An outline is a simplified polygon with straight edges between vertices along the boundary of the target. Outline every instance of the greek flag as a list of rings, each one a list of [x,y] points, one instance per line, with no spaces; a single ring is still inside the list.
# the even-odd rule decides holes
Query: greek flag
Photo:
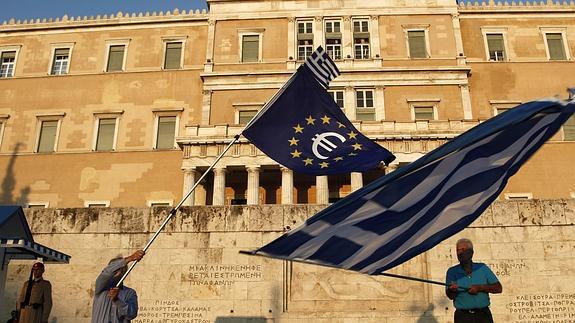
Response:
[[[334,79],[341,74],[340,72],[335,64],[320,45],[308,58],[305,63],[305,64],[314,75],[317,80],[323,87],[327,89],[330,81]]]
[[[477,219],[504,188],[508,180],[561,126],[575,112],[575,103],[549,99],[527,103],[505,112],[473,128],[407,166],[382,177],[311,217],[305,223],[252,253],[276,258],[300,261],[372,274],[379,274],[404,262],[429,249],[463,229]]]

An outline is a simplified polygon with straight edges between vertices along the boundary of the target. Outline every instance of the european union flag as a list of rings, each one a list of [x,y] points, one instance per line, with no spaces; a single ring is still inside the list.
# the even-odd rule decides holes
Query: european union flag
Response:
[[[360,133],[351,123],[330,95],[316,80],[307,66],[302,65],[298,70],[286,88],[275,97],[275,101],[270,105],[268,109],[251,122],[243,132],[244,136],[271,158],[286,167],[298,172],[314,175],[322,175],[355,172],[362,172],[376,168],[381,162],[388,164],[396,158],[387,150]]]

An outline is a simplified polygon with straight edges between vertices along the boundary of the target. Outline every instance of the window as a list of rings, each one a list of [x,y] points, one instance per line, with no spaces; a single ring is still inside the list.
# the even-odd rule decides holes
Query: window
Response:
[[[164,69],[180,69],[182,64],[182,54],[183,42],[165,42],[165,46]]]
[[[344,91],[340,90],[330,90],[328,92],[337,104],[341,109],[344,109]]]
[[[493,114],[495,116],[513,108],[521,104],[522,103],[521,101],[507,100],[489,100],[489,102],[492,108]]]
[[[575,141],[575,116],[571,116],[563,125],[563,130],[564,140],[569,141]]]
[[[157,133],[155,149],[170,149],[174,148],[175,144],[175,139],[177,120],[177,116],[158,116],[157,121]]]
[[[502,33],[492,34],[486,34],[487,45],[488,49],[489,60],[494,61],[502,61],[506,60],[504,38]]]
[[[326,50],[330,57],[335,60],[340,60],[342,57],[341,38],[342,40],[341,27],[341,20],[327,20],[325,23],[325,28]]]
[[[407,31],[409,50],[409,58],[428,58],[428,53],[427,49],[426,40],[425,30],[411,30]]]
[[[1,53],[0,78],[8,78],[13,76],[14,75],[14,71],[16,55],[16,51],[3,51]]]
[[[307,59],[307,57],[311,55],[313,51],[313,42],[314,38],[313,31],[313,21],[298,21],[297,24],[298,33],[297,34],[297,54],[298,60],[303,60]]]
[[[41,153],[50,153],[56,151],[58,144],[58,134],[60,131],[60,122],[64,114],[62,113],[61,115],[39,116],[38,119],[38,129],[36,137],[36,152]]]
[[[566,50],[564,43],[564,38],[562,33],[545,33],[546,40],[549,60],[567,60]]]
[[[56,150],[56,146],[59,124],[60,120],[40,120],[40,128],[38,138],[38,142],[36,151],[40,153],[53,152]]]
[[[353,20],[353,32],[354,54],[356,59],[370,59],[370,45],[369,22],[367,19],[360,19],[358,20]]]
[[[243,111],[238,111],[238,124],[243,125],[245,125],[257,114],[258,110],[241,110]]]
[[[173,200],[148,200],[146,204],[147,204],[147,206],[152,208],[155,207],[168,207],[172,206],[173,202]]]
[[[414,106],[413,109],[414,116],[414,120],[418,121],[423,120],[435,120],[434,106]]]
[[[30,202],[25,206],[28,208],[32,208],[36,209],[43,208],[48,208],[49,206],[49,202]]]
[[[108,52],[106,70],[107,72],[111,72],[124,71],[125,67],[125,53],[127,48],[127,44],[120,44],[115,42],[108,44]]]
[[[501,106],[496,106],[494,110],[494,115],[498,115],[502,113],[511,109],[513,107]]]
[[[504,195],[505,199],[510,200],[526,200],[533,199],[533,197],[532,193],[505,193]]]
[[[100,208],[109,207],[110,205],[110,201],[85,201],[84,204],[85,207],[94,208]]]
[[[68,72],[69,60],[70,48],[56,48],[54,52],[52,63],[52,68],[50,74],[53,75],[60,75],[67,74]]]
[[[374,94],[373,90],[356,90],[356,119],[364,121],[371,120],[375,120],[375,111],[374,107],[373,94]]]
[[[242,35],[242,50],[241,48],[242,53],[241,62],[258,62],[260,59],[260,34],[249,34],[247,35]]]
[[[116,135],[118,123],[118,117],[109,117],[103,116],[97,118],[96,140],[94,146],[96,151],[107,151],[114,150],[116,145]]]

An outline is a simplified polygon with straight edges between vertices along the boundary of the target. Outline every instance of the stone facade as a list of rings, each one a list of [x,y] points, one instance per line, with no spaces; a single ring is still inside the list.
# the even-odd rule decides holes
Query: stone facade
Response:
[[[281,87],[302,62],[298,55],[336,38],[339,57],[334,57],[343,74],[330,84],[346,114],[362,132],[390,149],[398,158],[392,168],[408,163],[477,123],[512,105],[564,92],[574,71],[575,29],[574,2],[469,3],[444,0],[377,1],[359,0],[276,1],[208,0],[209,12],[178,10],[147,13],[121,13],[92,17],[43,18],[19,21],[11,20],[0,25],[0,53],[5,53],[6,76],[0,77],[0,170],[4,173],[1,203],[60,208],[92,206],[133,207],[176,204],[245,123],[245,118],[261,107]],[[316,178],[289,173],[245,141],[233,148],[216,169],[208,175],[185,205],[278,204],[334,202],[386,172],[381,171]],[[572,132],[562,130],[531,159],[508,185],[500,198],[570,198],[575,195],[575,173],[567,172],[575,149]],[[114,141],[106,150],[98,148],[99,122],[115,120]],[[158,146],[160,118],[171,118],[173,145]],[[180,46],[180,64],[166,65],[168,44]],[[108,68],[112,48],[123,48],[124,57],[113,70]],[[417,55],[411,52],[410,32],[424,40]],[[243,51],[245,37],[258,42],[248,58]],[[363,110],[356,104],[359,93],[374,98]],[[565,55],[551,58],[548,35],[554,36],[555,48]],[[502,47],[489,50],[487,35],[498,36]],[[54,139],[40,149],[44,124]],[[432,109],[433,116],[415,117],[416,108]],[[575,119],[568,125],[575,128]]]
[[[147,255],[127,279],[127,285],[135,288],[139,293],[140,312],[135,322],[330,322],[452,322],[453,306],[444,294],[444,287],[379,276],[371,276],[317,266],[239,254],[239,250],[252,250],[262,246],[324,207],[320,205],[235,206],[182,208],[152,246]],[[471,238],[475,246],[475,260],[489,264],[503,284],[503,293],[491,297],[496,322],[572,322],[575,318],[575,202],[571,200],[497,201],[470,227],[427,252],[392,270],[396,274],[443,281],[446,269],[456,263],[454,244],[459,237]],[[125,255],[143,246],[166,216],[169,209],[124,208],[100,209],[79,208],[28,210],[27,216],[36,240],[71,255],[70,265],[47,265],[45,277],[52,282],[55,302],[50,322],[89,322],[94,280],[109,259],[119,254]],[[12,261],[9,266],[5,296],[0,300],[1,308],[0,317],[7,317],[21,285],[27,278],[30,263]]]

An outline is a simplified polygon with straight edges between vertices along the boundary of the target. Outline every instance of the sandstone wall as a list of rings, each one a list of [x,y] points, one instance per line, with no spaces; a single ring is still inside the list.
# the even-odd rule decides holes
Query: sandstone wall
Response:
[[[334,269],[238,254],[239,250],[250,250],[263,245],[324,207],[311,205],[291,206],[268,206],[196,207],[183,209],[158,238],[146,256],[129,277],[126,284],[138,290],[140,310],[136,323],[153,322],[318,322],[452,322],[453,307],[440,286],[383,277],[374,277]],[[393,273],[442,281],[447,268],[456,262],[454,242],[461,237],[471,238],[475,245],[475,260],[488,263],[502,281],[504,292],[491,298],[496,322],[575,322],[575,200],[531,200],[496,202],[469,228],[426,253],[395,269]],[[89,322],[94,280],[109,259],[119,254],[125,255],[137,248],[141,248],[167,215],[168,209],[123,209],[48,209],[28,210],[27,216],[36,241],[71,255],[72,259],[69,265],[47,265],[45,276],[53,285],[54,306],[50,322]],[[7,319],[21,285],[27,278],[31,262],[12,261],[9,266],[5,292],[0,301],[0,321]]]

